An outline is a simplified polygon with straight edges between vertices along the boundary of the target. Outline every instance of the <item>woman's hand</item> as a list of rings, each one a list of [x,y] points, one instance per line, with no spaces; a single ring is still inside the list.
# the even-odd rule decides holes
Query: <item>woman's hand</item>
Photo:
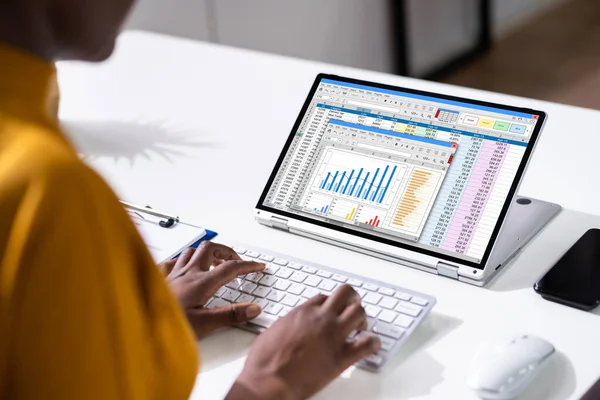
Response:
[[[312,396],[336,378],[346,369],[361,359],[379,351],[380,343],[378,338],[362,333],[352,341],[346,340],[352,332],[363,330],[367,327],[367,317],[361,303],[361,297],[349,286],[341,286],[329,297],[321,295],[314,297],[279,320],[257,338],[248,356],[244,370],[225,399],[230,400],[278,399],[285,400],[305,399]]]
[[[167,282],[172,292],[180,303],[196,335],[200,337],[217,329],[251,320],[261,313],[261,308],[255,304],[232,304],[224,307],[213,309],[204,308],[207,302],[216,292],[220,288],[241,275],[262,271],[266,265],[261,263],[244,261],[229,247],[211,242],[205,242],[196,250],[191,248],[184,251],[178,259],[162,263],[159,267],[166,277]]]

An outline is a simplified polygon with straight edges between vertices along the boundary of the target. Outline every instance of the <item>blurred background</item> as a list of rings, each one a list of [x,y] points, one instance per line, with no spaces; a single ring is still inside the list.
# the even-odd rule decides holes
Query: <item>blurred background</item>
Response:
[[[142,29],[227,45],[314,60],[392,73],[590,108],[600,108],[600,0],[237,0],[138,0],[138,4],[128,23],[129,29]]]

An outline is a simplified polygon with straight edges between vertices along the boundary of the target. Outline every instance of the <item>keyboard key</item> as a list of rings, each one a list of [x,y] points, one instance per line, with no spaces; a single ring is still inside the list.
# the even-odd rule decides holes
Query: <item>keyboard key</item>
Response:
[[[282,309],[279,314],[280,317],[285,317],[291,310],[291,308],[283,306],[282,305]]]
[[[270,328],[273,323],[277,321],[278,317],[265,313],[261,313],[259,316],[249,322],[253,324],[260,326],[264,328]]]
[[[374,328],[374,332],[378,333],[382,335],[390,337],[396,339],[400,339],[400,338],[403,334],[405,331],[402,329],[396,326],[388,324],[382,323],[378,323]]]
[[[363,282],[359,280],[351,278],[352,279],[348,279],[347,283],[352,286],[357,287],[361,287],[363,284]]]
[[[259,284],[266,286],[271,287],[276,283],[278,279],[276,277],[269,275],[265,275],[260,279]]]
[[[254,283],[258,283],[260,280],[260,279],[265,275],[259,272],[253,272],[255,273],[251,273],[246,276],[246,280]]]
[[[250,294],[259,286],[251,282],[245,282],[240,286],[239,291],[240,291],[244,293]]]
[[[316,274],[317,274],[317,276],[324,278],[331,278],[333,274],[329,272],[321,270],[318,270]]]
[[[367,303],[371,303],[369,304],[377,305],[382,298],[382,297],[384,297],[379,294],[370,292],[366,294],[366,296],[362,299]]]
[[[309,276],[302,272],[294,272],[289,279],[292,281],[299,283],[301,283]]]
[[[307,266],[303,266],[302,271],[307,273],[310,274],[315,274],[317,271],[317,269],[312,267]]]
[[[412,297],[411,302],[421,306],[427,306],[428,304],[428,300],[418,297]]]
[[[378,316],[381,311],[382,310],[378,307],[370,305],[368,305],[365,307],[365,311],[368,317],[375,318]]]
[[[256,298],[251,302],[258,305],[263,309],[268,306],[269,303],[270,305],[269,301],[266,300],[262,298]]]
[[[377,355],[371,355],[363,359],[367,362],[374,365],[379,366],[383,363],[383,359],[381,356]]]
[[[283,298],[284,299],[280,302],[284,305],[291,307],[293,307],[297,305],[299,300],[299,297],[289,294],[288,294]]]
[[[367,317],[367,327],[366,331],[373,331],[375,326],[376,326],[377,322],[377,321],[375,318]]]
[[[274,259],[275,258],[269,255],[262,254],[259,258],[259,260],[267,262],[272,262]]]
[[[318,290],[314,288],[308,287],[302,293],[302,297],[308,299],[320,294],[321,292]]]
[[[389,288],[381,287],[378,291],[378,292],[387,296],[394,296],[395,292],[395,291]]]
[[[269,305],[268,306],[264,308],[264,312],[274,315],[278,315],[281,310],[282,310],[282,306],[278,304],[274,303],[269,303]]]
[[[221,298],[230,302],[235,302],[235,300],[242,294],[236,290],[228,289],[227,289],[225,293],[221,296]]]
[[[374,291],[374,292],[378,291],[380,287],[376,285],[370,283],[366,283],[361,287],[363,288],[370,291]]]
[[[254,297],[247,294],[242,294],[236,299],[235,303],[250,303],[254,301],[255,299]]]
[[[324,290],[330,292],[334,290],[336,286],[337,286],[335,282],[328,280],[324,280],[319,284],[318,288],[322,290]]]
[[[267,297],[268,300],[278,303],[284,298],[285,294],[285,292],[277,290],[272,290]]]
[[[294,295],[298,295],[302,294],[305,289],[305,286],[301,285],[302,284],[294,283],[288,290],[287,288],[287,292],[292,294]]]
[[[376,335],[381,340],[381,349],[379,353],[365,358],[361,366],[381,367],[389,361],[391,353],[412,328],[417,325],[428,311],[426,307],[432,305],[425,295],[413,295],[394,288],[385,283],[381,286],[359,276],[354,278],[314,267],[309,262],[306,266],[300,262],[292,262],[280,257],[242,248],[233,247],[243,260],[265,262],[265,269],[258,273],[252,273],[239,277],[218,290],[216,294],[207,303],[206,308],[218,308],[234,303],[254,303],[262,307],[263,311],[259,317],[249,323],[267,329],[275,322],[316,295],[322,294],[328,296],[341,284],[350,284],[362,299],[362,304],[367,315],[367,330],[356,332],[349,336],[348,341],[355,340],[364,335]]]
[[[419,315],[422,310],[422,307],[403,301],[402,301],[396,306],[395,310],[411,316],[416,317]]]
[[[262,272],[267,275],[275,275],[277,271],[278,271],[280,267],[274,264],[267,264],[265,268]]]
[[[237,278],[225,285],[226,288],[237,290],[243,283],[243,279],[239,278]]]
[[[393,323],[396,318],[398,314],[392,311],[387,310],[383,310],[378,316],[378,319],[384,322],[389,323]]]
[[[398,300],[396,300],[390,297],[385,297],[380,301],[379,306],[380,306],[384,308],[392,310],[398,304]]]
[[[278,279],[273,288],[284,291],[288,289],[289,288],[291,284],[290,282],[283,279]]]
[[[246,249],[238,247],[233,247],[233,249],[238,255],[242,255],[246,253],[247,251]]]
[[[219,298],[215,298],[207,304],[206,308],[211,309],[218,308],[222,307],[227,306],[231,303],[230,302],[223,300]]]
[[[409,328],[413,322],[415,320],[411,317],[403,314],[398,314],[397,318],[394,320],[394,324],[399,326],[403,328]]]
[[[296,306],[297,307],[301,306],[303,304],[307,301],[308,301],[308,299],[303,297],[300,297],[300,298]]]
[[[284,268],[280,268],[278,272],[275,275],[284,279],[289,279],[290,277],[294,272],[294,271],[288,268],[282,267]]]
[[[351,342],[355,341],[360,338],[365,337],[374,337],[378,338],[381,336],[372,332],[364,331],[353,331],[346,341]]]
[[[381,350],[386,351],[390,351],[396,343],[396,341],[384,336],[379,336],[379,337],[381,344]]]
[[[405,293],[400,292],[396,292],[394,296],[396,298],[402,300],[407,301],[411,299],[411,296]]]
[[[319,285],[322,280],[323,279],[316,276],[309,276],[304,282],[304,284],[312,287],[316,287]]]
[[[263,286],[259,286],[252,292],[252,296],[253,295],[260,298],[266,298],[270,292],[271,290],[270,288]]]
[[[296,270],[302,270],[303,266],[300,264],[292,262],[290,262],[289,264],[288,262],[288,267],[293,269]]]

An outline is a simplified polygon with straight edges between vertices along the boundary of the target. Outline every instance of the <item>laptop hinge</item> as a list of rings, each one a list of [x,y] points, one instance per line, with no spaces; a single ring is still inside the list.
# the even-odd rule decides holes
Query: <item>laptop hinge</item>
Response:
[[[285,219],[279,217],[273,216],[270,218],[270,222],[274,228],[280,229],[289,232],[288,221]]]
[[[437,270],[438,274],[449,278],[458,280],[459,276],[458,274],[459,268],[455,266],[447,264],[440,262],[438,262],[437,266]]]

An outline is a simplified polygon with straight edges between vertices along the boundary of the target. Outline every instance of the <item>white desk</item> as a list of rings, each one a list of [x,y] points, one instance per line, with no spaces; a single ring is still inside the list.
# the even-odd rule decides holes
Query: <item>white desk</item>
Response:
[[[466,373],[477,344],[488,335],[504,333],[535,333],[555,343],[559,356],[522,397],[526,399],[578,399],[600,374],[600,312],[586,313],[544,301],[531,290],[532,283],[590,226],[600,226],[600,218],[572,211],[565,211],[485,290],[263,227],[254,222],[252,211],[317,72],[325,72],[490,101],[531,107],[547,111],[551,115],[520,193],[560,203],[567,208],[600,215],[600,192],[596,183],[596,149],[600,148],[600,112],[342,67],[309,62],[143,33],[128,33],[122,36],[114,59],[100,66],[64,62],[59,67],[62,95],[61,117],[92,165],[107,179],[124,199],[179,214],[183,218],[219,231],[222,238],[274,247],[279,251],[357,273],[368,271],[371,277],[436,295],[439,301],[431,317],[403,352],[384,373],[377,375],[355,370],[326,389],[317,398],[363,399],[368,398],[410,399],[475,399],[465,386]],[[254,335],[231,329],[200,342],[204,361],[193,398],[222,398],[240,370]]]

